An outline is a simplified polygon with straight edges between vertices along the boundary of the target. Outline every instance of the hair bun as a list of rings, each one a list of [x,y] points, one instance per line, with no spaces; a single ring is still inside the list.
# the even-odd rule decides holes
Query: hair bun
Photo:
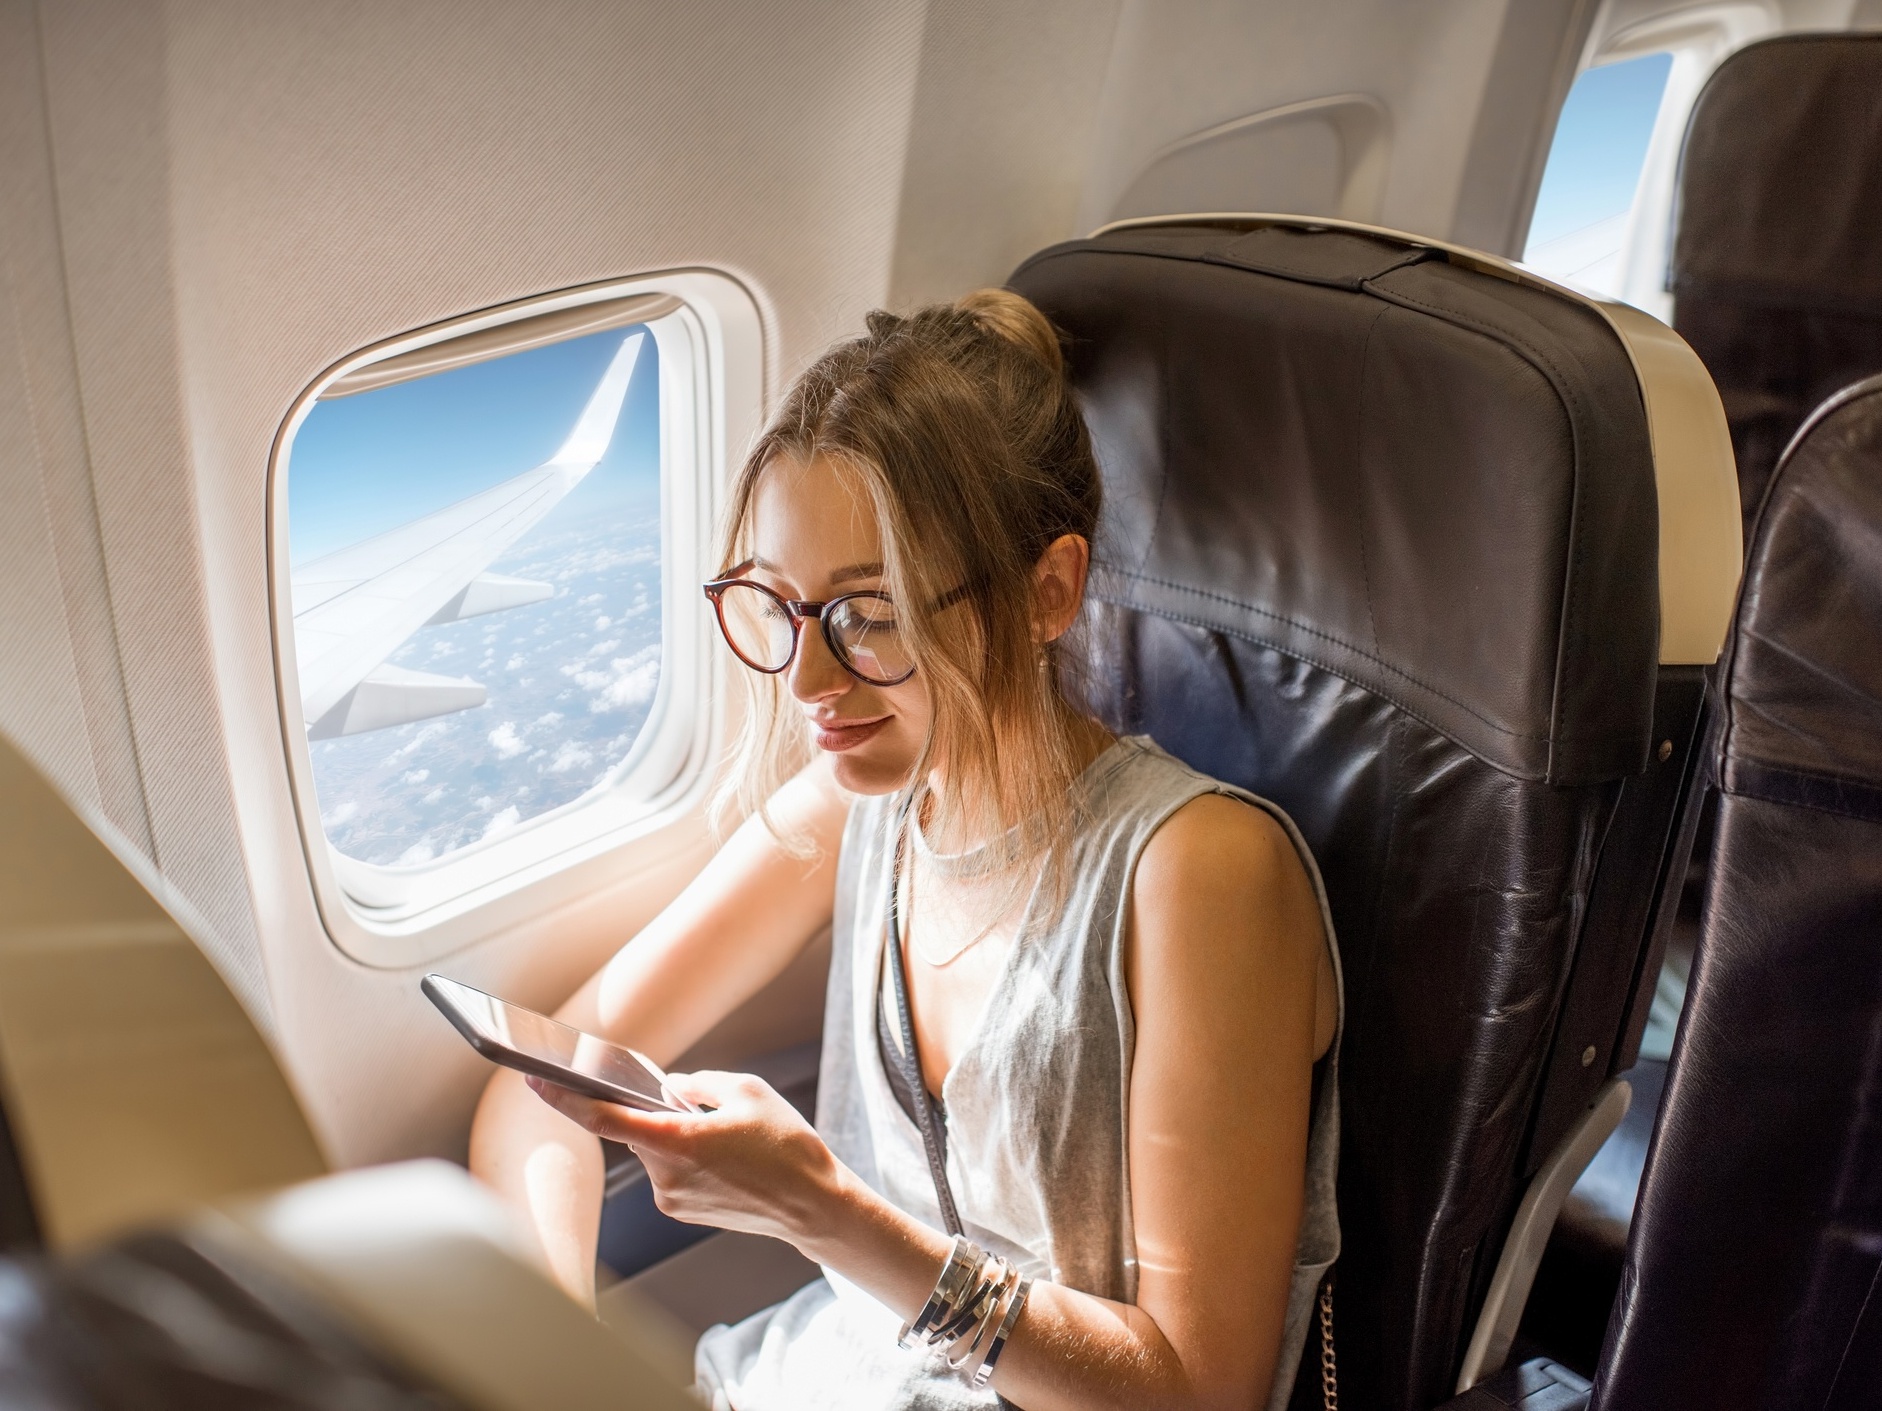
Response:
[[[983,329],[1025,349],[1041,360],[1055,375],[1063,377],[1065,369],[1059,335],[1045,315],[1028,299],[1010,290],[999,288],[984,288],[971,292],[955,302],[955,307],[972,316]]]

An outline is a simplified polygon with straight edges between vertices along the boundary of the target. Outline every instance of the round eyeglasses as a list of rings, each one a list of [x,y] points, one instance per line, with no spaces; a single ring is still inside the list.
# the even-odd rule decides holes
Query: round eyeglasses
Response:
[[[881,591],[852,592],[827,601],[788,600],[761,584],[744,578],[729,578],[703,584],[705,595],[712,601],[722,633],[735,655],[750,668],[770,675],[786,671],[796,655],[802,624],[816,619],[832,655],[845,670],[867,684],[884,687],[902,684],[915,674],[916,664],[902,637],[893,600]]]

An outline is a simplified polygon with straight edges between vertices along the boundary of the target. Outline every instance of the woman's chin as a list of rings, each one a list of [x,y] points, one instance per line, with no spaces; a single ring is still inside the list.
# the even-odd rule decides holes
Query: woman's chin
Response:
[[[885,795],[896,791],[906,784],[912,769],[912,761],[906,759],[890,760],[871,757],[874,753],[865,748],[831,753],[833,774],[837,784],[848,793],[860,795]]]

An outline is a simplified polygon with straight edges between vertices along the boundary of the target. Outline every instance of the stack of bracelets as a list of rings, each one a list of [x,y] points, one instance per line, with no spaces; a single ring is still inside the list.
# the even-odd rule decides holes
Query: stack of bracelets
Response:
[[[913,1323],[904,1326],[899,1343],[904,1348],[945,1346],[947,1365],[975,1388],[985,1386],[992,1376],[1002,1350],[1028,1298],[1032,1282],[1004,1259],[984,1252],[958,1234],[933,1292]]]

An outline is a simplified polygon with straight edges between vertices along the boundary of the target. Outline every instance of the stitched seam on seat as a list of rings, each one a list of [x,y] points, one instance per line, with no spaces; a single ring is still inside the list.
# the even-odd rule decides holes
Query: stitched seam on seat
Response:
[[[1389,701],[1400,713],[1413,719],[1446,739],[1452,738],[1446,730],[1420,710],[1328,663],[1308,656],[1256,635],[1183,614],[1145,609],[1141,605],[1089,591],[1087,596],[1122,608],[1241,640],[1307,664]],[[1530,736],[1517,736],[1524,739],[1538,738]]]
[[[1257,614],[1348,651],[1367,660],[1457,708],[1498,733],[1518,740],[1550,741],[1553,735],[1527,733],[1504,727],[1438,687],[1340,637],[1287,616],[1220,593],[1106,565],[1109,573],[1219,602]],[[1298,655],[1273,642],[1222,624],[1193,619],[1108,595],[1093,588],[1091,596],[1137,611],[1147,611],[1260,643],[1291,655]],[[1353,679],[1323,662],[1314,662],[1344,679]]]

